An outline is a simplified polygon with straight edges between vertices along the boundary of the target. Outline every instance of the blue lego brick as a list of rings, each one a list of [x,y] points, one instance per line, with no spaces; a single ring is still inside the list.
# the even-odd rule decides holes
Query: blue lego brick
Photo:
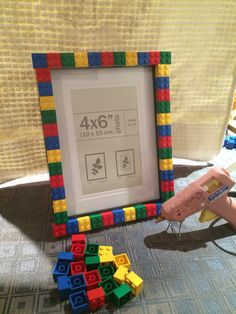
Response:
[[[85,279],[83,274],[81,274],[83,273],[72,276],[69,277],[70,284],[71,290],[71,292],[74,292],[84,290],[86,289],[86,284]]]
[[[51,96],[53,95],[52,86],[51,82],[39,82],[38,84],[38,88],[39,96]]]
[[[156,215],[159,216],[160,216],[161,212],[161,207],[162,207],[161,203],[157,203],[156,206]]]
[[[54,281],[57,281],[57,278],[61,276],[68,276],[70,267],[68,263],[66,262],[57,262],[54,266],[53,273],[53,277]]]
[[[167,77],[156,77],[155,80],[155,88],[162,89],[169,89],[169,78]]]
[[[163,181],[169,181],[174,180],[174,171],[172,170],[161,170],[160,173],[160,180]]]
[[[97,52],[91,52],[93,53],[88,53],[88,61],[90,66],[100,66],[101,64],[101,53]]]
[[[74,257],[73,253],[69,252],[60,252],[58,256],[58,261],[62,261],[70,263],[74,261]]]
[[[68,220],[66,224],[66,228],[67,232],[68,235],[77,234],[79,233],[78,222],[79,221],[75,218],[72,218]]]
[[[33,52],[32,57],[33,68],[48,68],[47,58],[46,54],[42,53],[34,53]]]
[[[114,209],[116,210],[112,210],[114,218],[114,223],[117,224],[123,223],[125,220],[124,213],[123,209]]]
[[[55,150],[60,148],[59,142],[59,138],[58,136],[54,136],[52,137],[46,137],[44,138],[45,144],[46,149],[49,150]]]
[[[67,276],[60,276],[62,277],[58,277],[57,282],[58,286],[59,296],[61,300],[67,300],[71,292],[71,286]]]
[[[87,296],[85,291],[80,291],[72,294],[70,294],[69,298],[73,314],[80,314],[89,310],[89,305]]]
[[[51,196],[52,200],[56,200],[65,199],[65,191],[64,187],[61,187],[57,188],[51,188]]]
[[[149,63],[149,53],[147,52],[138,52],[138,64],[141,65],[148,65]]]
[[[161,125],[157,126],[157,131],[159,136],[171,136],[171,125]]]

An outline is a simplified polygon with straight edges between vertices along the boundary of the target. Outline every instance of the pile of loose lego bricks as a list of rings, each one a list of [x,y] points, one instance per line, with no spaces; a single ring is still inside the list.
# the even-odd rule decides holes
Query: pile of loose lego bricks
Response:
[[[113,246],[101,246],[96,243],[87,243],[85,234],[72,235],[72,241],[71,252],[61,252],[58,256],[58,260],[53,269],[53,279],[57,282],[59,294],[61,300],[69,300],[73,314],[83,313],[89,311],[94,311],[104,306],[106,302],[110,302],[119,307],[131,300],[132,296],[136,296],[142,291],[143,285],[143,280],[136,274],[132,271],[129,271],[131,266],[128,256],[124,252],[123,254],[113,255]]]

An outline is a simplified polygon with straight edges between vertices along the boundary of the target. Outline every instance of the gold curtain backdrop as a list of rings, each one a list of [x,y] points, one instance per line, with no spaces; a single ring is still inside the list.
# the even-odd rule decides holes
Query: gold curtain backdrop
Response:
[[[106,51],[118,51],[133,50],[137,51],[154,50],[172,50],[171,83],[171,90],[173,129],[173,148],[175,157],[205,160],[212,158],[220,149],[232,102],[234,85],[236,58],[236,0],[141,0],[137,1],[129,0],[90,0],[78,1],[72,0],[14,1],[0,0],[0,36],[1,42],[0,61],[0,182],[17,177],[47,171],[35,77],[31,62],[31,53],[36,52]]]

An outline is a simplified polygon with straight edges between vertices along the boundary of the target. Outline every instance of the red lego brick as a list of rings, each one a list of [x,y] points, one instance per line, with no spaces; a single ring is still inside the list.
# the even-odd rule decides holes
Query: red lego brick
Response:
[[[95,289],[87,291],[87,295],[89,302],[89,309],[92,311],[94,311],[104,306],[105,304],[105,295],[104,291],[102,287],[100,287]]]
[[[43,129],[44,137],[57,136],[58,136],[58,131],[57,124],[55,123],[51,123],[49,124],[43,124]]]
[[[159,136],[158,139],[158,148],[165,148],[172,147],[171,136]]]
[[[38,82],[51,82],[51,77],[50,70],[47,68],[37,68],[36,70],[35,68],[36,74],[36,78]]]
[[[50,184],[51,188],[65,187],[64,186],[63,175],[53,175],[55,176],[50,176]]]
[[[154,204],[145,204],[146,212],[146,217],[152,217],[156,216],[156,210],[157,212],[156,205]]]
[[[101,282],[101,280],[98,270],[91,270],[93,271],[85,272],[84,274],[86,285],[87,290],[89,290],[97,288],[99,283]]]
[[[103,226],[109,226],[114,225],[114,217],[112,211],[107,211],[109,212],[105,212],[101,213]]]
[[[150,51],[149,54],[149,64],[160,64],[160,52],[158,51]]]
[[[72,237],[72,244],[84,244],[85,246],[86,242],[86,235],[84,234],[73,234]]]
[[[102,52],[101,55],[101,60],[102,66],[109,66],[114,65],[114,61],[113,52]]]
[[[70,267],[71,275],[75,275],[81,273],[86,272],[86,266],[84,261],[80,261],[76,262],[72,262],[70,265]]]
[[[161,181],[161,191],[164,192],[169,192],[174,191],[174,181],[172,180],[170,181]]]
[[[156,101],[162,102],[163,101],[170,101],[170,90],[168,89],[156,89]]]
[[[55,238],[59,238],[67,235],[66,230],[66,224],[58,224],[52,223],[52,229],[53,235]]]
[[[47,53],[47,58],[48,68],[61,68],[61,62],[60,53]]]
[[[85,245],[83,244],[72,244],[71,249],[72,254],[73,252],[74,258],[76,261],[80,261],[84,259]]]

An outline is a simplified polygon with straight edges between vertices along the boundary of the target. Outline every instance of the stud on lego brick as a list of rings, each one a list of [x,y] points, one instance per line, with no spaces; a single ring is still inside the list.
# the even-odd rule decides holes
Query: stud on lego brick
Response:
[[[171,114],[169,113],[160,113],[156,115],[156,121],[158,125],[170,125],[171,123]]]
[[[102,66],[110,66],[114,65],[114,61],[113,52],[102,52],[101,55],[101,60]]]
[[[87,294],[89,302],[89,309],[92,311],[94,311],[104,306],[105,304],[105,295],[104,291],[102,287],[100,287],[87,291]]]
[[[91,226],[90,217],[88,216],[84,216],[79,218],[78,219],[79,231],[82,232],[83,232],[91,230]]]
[[[58,53],[47,53],[47,58],[48,68],[61,68],[61,63],[60,54]]]
[[[163,181],[159,182],[161,183],[161,191],[163,192],[167,192],[174,191],[174,182],[173,180],[171,181]]]
[[[55,223],[58,224],[62,224],[67,223],[68,217],[67,215],[67,211],[63,211],[65,212],[59,212],[55,213],[55,211],[53,217]],[[66,225],[66,229],[67,235],[68,233],[69,235],[68,230]]]
[[[111,246],[99,246],[98,256],[99,254],[99,256],[108,255],[112,255],[113,253],[113,247]]]
[[[148,65],[149,63],[149,53],[147,52],[138,52],[138,64],[141,65]]]
[[[130,51],[126,52],[126,66],[136,66],[138,63],[137,52],[128,52]]]
[[[160,52],[158,51],[150,51],[149,54],[149,63],[152,65],[156,65],[160,63]]]
[[[74,256],[74,260],[79,261],[83,260],[84,258],[85,249],[85,245],[83,244],[72,244],[71,248],[71,252],[72,252]]]
[[[44,138],[45,144],[46,149],[49,150],[58,150],[60,147],[59,143],[59,139],[58,136],[53,136],[55,137],[46,137]]]
[[[125,278],[125,277],[128,273],[129,272],[128,268],[123,266],[119,266],[113,276],[113,278],[118,284],[122,284],[124,282]]]
[[[77,291],[86,290],[86,285],[84,275],[83,273],[79,273],[81,274],[77,274],[69,277],[70,287],[71,285],[71,291],[72,293]]]
[[[163,101],[161,102],[156,102],[155,104],[155,108],[157,113],[170,113],[170,101]]]
[[[72,262],[70,265],[70,269],[71,275],[74,275],[86,272],[87,270],[86,271],[86,266],[84,261],[78,261],[76,262]]]
[[[136,219],[144,219],[146,216],[146,212],[145,205],[139,204],[134,206],[136,211]]]
[[[52,96],[41,96],[43,97],[39,97],[40,107],[40,108],[42,111],[45,110],[51,110],[55,109],[54,97]]]
[[[125,52],[115,52],[113,53],[114,59],[114,64],[120,66],[124,66],[126,63],[126,57]]]
[[[130,268],[131,264],[127,255],[128,254],[122,253],[124,254],[114,255],[114,261],[115,265],[117,268],[121,266],[123,266],[127,268],[128,269]]]
[[[88,57],[87,52],[76,52],[75,55],[75,66],[78,67],[88,67],[89,63],[88,65]]]
[[[72,235],[78,233],[79,233],[78,222],[76,218],[71,218],[67,221],[66,225],[67,233],[68,235]]]
[[[112,278],[108,278],[104,280],[100,283],[99,284],[100,287],[102,287],[105,293],[106,299],[107,302],[112,301],[112,295],[113,289],[114,291],[117,287],[118,289],[118,285]]]
[[[132,271],[131,272],[127,274],[125,278],[125,282],[131,289],[133,294],[136,296],[142,291],[143,287],[143,282],[142,278],[137,275],[137,274]]]
[[[75,314],[80,314],[89,310],[89,307],[87,295],[85,291],[80,291],[69,295],[70,304],[72,309],[72,313]]]
[[[113,213],[112,211],[109,211],[101,213],[102,219],[102,223],[104,227],[114,225],[114,218]]]
[[[145,204],[146,212],[146,216],[149,217],[155,217],[156,215],[156,205],[154,204]]]
[[[53,211],[55,213],[61,213],[67,211],[66,199],[65,201],[65,199],[59,199],[61,200],[56,200],[52,201]]]
[[[32,56],[33,68],[46,68],[48,67],[46,55],[45,53],[33,53]]]
[[[171,170],[173,169],[172,158],[168,159],[159,159],[159,162],[160,170]]]
[[[61,175],[53,175],[55,176],[50,176],[50,184],[51,188],[56,188],[63,187],[64,185],[63,176]]]
[[[51,77],[50,70],[46,68],[37,68],[36,71],[36,78],[38,82],[49,82],[51,81]]]
[[[112,210],[112,211],[114,218],[114,223],[116,224],[120,224],[124,222],[125,220],[124,212],[123,209],[114,209],[116,210]]]
[[[86,235],[84,234],[73,234],[72,237],[72,244],[84,244],[85,246],[86,242]]]
[[[100,246],[96,243],[87,243],[85,251],[85,256],[93,256],[98,255],[99,247]]]
[[[92,270],[97,269],[100,264],[100,260],[99,256],[89,256],[85,257],[85,262],[87,271],[88,271]]]
[[[110,263],[109,265],[99,266],[98,269],[100,276],[102,281],[109,277],[112,277],[113,276],[115,271],[114,272],[114,268]]]
[[[124,213],[125,217],[125,221],[128,222],[128,221],[132,221],[136,220],[136,214],[135,207],[125,207],[127,208],[123,208]]]
[[[99,52],[90,52],[88,53],[88,57],[89,65],[92,66],[100,66],[101,64],[101,53]]]
[[[60,187],[56,188],[51,188],[51,196],[52,200],[56,200],[65,199],[65,191],[64,187]]]
[[[53,277],[54,281],[57,281],[57,278],[61,276],[68,276],[69,274],[69,272],[70,268],[68,263],[66,262],[58,262],[54,265],[53,272]]]
[[[165,159],[172,158],[172,148],[170,147],[166,147],[168,148],[159,148],[158,151],[158,157],[161,159]]]
[[[74,68],[75,66],[74,53],[61,53],[61,63],[62,67],[67,68]]]
[[[48,150],[47,153],[47,157],[48,163],[62,162],[61,161],[61,153],[59,149],[55,150]],[[58,143],[59,145],[59,142]]]
[[[101,214],[91,214],[90,217],[91,229],[93,230],[97,229],[101,229],[103,225],[102,220],[102,218]]]
[[[58,261],[63,261],[69,263],[73,262],[74,258],[73,254],[70,252],[60,252],[58,256]]]
[[[84,273],[86,285],[87,290],[90,290],[95,288],[99,286],[98,285],[101,281],[101,280],[98,270],[91,270],[93,271],[89,271]]]
[[[124,283],[123,284],[114,290],[113,289],[112,296],[113,301],[117,307],[121,307],[122,306],[126,303],[130,301],[131,297],[132,291],[128,285]]]
[[[51,82],[39,82],[38,84],[38,88],[39,96],[52,96],[53,94],[52,90],[52,86]]]
[[[52,231],[53,235],[55,238],[59,238],[65,236],[66,236],[66,224],[58,224],[52,223]]]

